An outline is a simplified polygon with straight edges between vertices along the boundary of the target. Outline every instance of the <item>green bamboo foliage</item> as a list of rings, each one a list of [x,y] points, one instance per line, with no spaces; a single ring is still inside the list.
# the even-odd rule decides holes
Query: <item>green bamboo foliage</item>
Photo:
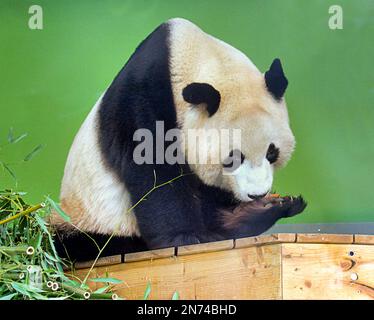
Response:
[[[35,299],[52,300],[73,299],[120,299],[115,293],[111,292],[113,285],[122,282],[118,279],[108,278],[87,279],[91,281],[102,282],[104,287],[92,292],[86,284],[77,279],[66,276],[63,271],[63,267],[69,268],[69,262],[61,260],[55,249],[53,241],[53,231],[46,221],[46,217],[51,213],[51,208],[58,206],[48,197],[45,202],[34,206],[27,205],[23,198],[24,193],[18,193],[11,190],[2,190],[0,194],[0,300]]]
[[[10,190],[0,190],[0,300],[33,299],[87,299],[91,298],[100,299],[118,299],[117,295],[111,292],[113,285],[109,285],[103,281],[103,286],[94,292],[90,291],[86,283],[91,278],[83,282],[72,276],[67,277],[63,271],[63,267],[73,270],[73,264],[68,261],[62,261],[57,254],[53,241],[53,231],[46,221],[52,209],[62,216],[68,223],[70,219],[51,198],[46,197],[45,202],[32,206],[27,204],[23,198],[27,193]],[[17,178],[12,166],[28,162],[43,149],[43,145],[37,145],[19,161],[11,162],[5,160],[7,147],[14,145],[27,137],[27,133],[17,134],[11,127],[5,141],[0,141],[0,180],[3,174],[9,174],[17,182]]]

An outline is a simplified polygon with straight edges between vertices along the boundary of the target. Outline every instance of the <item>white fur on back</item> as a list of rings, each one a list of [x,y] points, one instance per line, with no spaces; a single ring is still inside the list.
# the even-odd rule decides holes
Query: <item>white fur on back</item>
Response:
[[[131,205],[130,198],[128,193],[123,184],[119,182],[115,175],[105,167],[98,145],[97,117],[102,96],[100,98],[84,122],[75,138],[69,153],[62,182],[60,199],[62,207],[71,218],[73,223],[79,228],[85,231],[100,233],[105,234],[110,234],[117,230],[119,235],[130,236],[139,233],[134,213],[132,212],[127,212]]]

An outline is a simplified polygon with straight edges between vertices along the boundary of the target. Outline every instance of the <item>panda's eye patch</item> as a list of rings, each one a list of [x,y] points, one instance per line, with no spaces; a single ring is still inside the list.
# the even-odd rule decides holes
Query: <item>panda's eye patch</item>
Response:
[[[271,143],[268,148],[266,156],[266,158],[270,163],[270,164],[274,163],[278,160],[279,154],[279,149],[272,143]]]
[[[232,169],[234,170],[240,166],[244,161],[245,157],[240,150],[234,149],[236,150],[231,150],[228,157],[223,161],[223,167],[227,169]]]

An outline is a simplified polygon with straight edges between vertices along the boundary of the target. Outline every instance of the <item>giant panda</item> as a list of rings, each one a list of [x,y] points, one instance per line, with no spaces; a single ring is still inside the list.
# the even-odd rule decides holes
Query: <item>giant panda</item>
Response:
[[[295,146],[295,139],[290,127],[284,95],[288,82],[279,59],[275,59],[266,73],[260,72],[247,56],[232,46],[206,33],[187,19],[175,18],[160,25],[142,42],[91,110],[76,136],[69,152],[62,181],[60,199],[62,209],[71,217],[71,223],[66,222],[58,215],[53,216],[52,223],[56,228],[59,253],[77,261],[96,257],[98,250],[91,237],[101,246],[115,233],[103,254],[109,255],[119,253],[184,245],[258,235],[270,228],[279,219],[293,216],[303,211],[306,205],[302,197],[271,198],[267,196],[271,190],[274,170],[285,165],[290,158]],[[178,129],[183,133],[191,129],[241,129],[241,150],[232,150],[222,157],[215,149],[205,145],[210,158],[219,158],[219,163],[150,163],[136,164],[132,154],[141,141],[135,141],[134,134],[138,129],[145,128],[156,134],[156,121],[163,121],[165,130]],[[186,161],[189,145],[182,142],[184,155]],[[165,184],[150,192],[156,184]],[[156,148],[163,150],[170,142]]]

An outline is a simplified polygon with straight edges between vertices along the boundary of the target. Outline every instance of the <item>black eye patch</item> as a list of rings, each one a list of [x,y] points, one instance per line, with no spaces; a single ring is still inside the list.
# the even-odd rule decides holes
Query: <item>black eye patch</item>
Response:
[[[232,170],[232,171],[237,169],[244,161],[245,157],[241,151],[236,149],[230,152],[228,157],[223,161],[223,167],[226,169]]]
[[[185,101],[193,104],[197,104],[206,103],[207,105],[207,109],[209,116],[213,116],[217,111],[219,107],[221,98],[220,93],[214,87],[209,84],[205,83],[191,83],[183,89],[182,94]]]
[[[275,146],[272,142],[269,146],[267,151],[266,158],[270,163],[270,164],[274,163],[278,160],[279,156],[279,148],[275,147]]]

